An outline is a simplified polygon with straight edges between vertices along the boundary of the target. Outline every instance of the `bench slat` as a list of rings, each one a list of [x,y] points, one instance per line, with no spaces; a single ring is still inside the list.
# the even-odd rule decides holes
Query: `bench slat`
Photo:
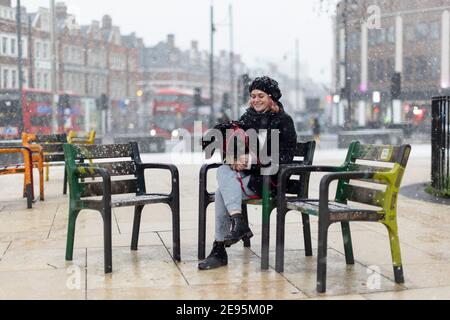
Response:
[[[170,196],[166,195],[152,194],[154,195],[148,195],[136,196],[128,198],[120,199],[112,199],[111,203],[111,207],[114,208],[133,206],[143,205],[150,204],[166,202],[170,202]]]
[[[23,166],[17,166],[15,167],[0,167],[0,175],[4,175],[15,174],[24,173],[25,171],[25,167]]]
[[[63,162],[65,161],[65,157],[64,154],[54,153],[56,154],[44,154],[44,162]]]
[[[364,160],[385,162],[390,163],[395,163],[398,159],[401,152],[401,147],[393,146],[364,145],[360,145],[359,147],[353,155],[354,159]]]
[[[381,212],[373,210],[367,210],[353,207],[349,205],[346,205],[334,202],[329,202],[330,214],[330,221],[380,221],[385,215]],[[296,201],[288,201],[287,206],[288,209],[291,210],[299,211],[306,214],[317,216],[319,212],[319,200],[310,200],[302,201],[298,200]]]
[[[112,195],[137,193],[137,179],[130,179],[132,180],[115,181],[111,182],[111,193]],[[101,196],[104,194],[103,189],[103,182],[87,182],[85,183],[80,183],[82,190],[81,197],[88,197]]]
[[[67,143],[67,135],[65,134],[57,134],[53,135],[36,135],[36,139],[32,141],[32,142],[40,144],[49,143]]]
[[[43,143],[45,144],[41,144],[44,153],[64,153],[63,144],[54,144],[56,143],[47,144]]]
[[[348,167],[350,171],[367,172],[388,172],[392,170],[391,168],[382,167],[376,166],[372,166],[360,164],[350,163]]]
[[[352,185],[348,184],[344,184],[344,194],[345,198],[349,201],[360,203],[373,206],[382,207],[384,203],[385,196],[385,192],[378,190],[370,189],[359,186]]]
[[[132,149],[131,144],[118,144],[114,145],[73,145],[76,154],[75,157],[77,160],[84,159],[102,159],[125,158],[132,157]]]
[[[127,162],[121,162],[101,163],[97,163],[90,165],[86,164],[85,166],[78,166],[79,171],[80,173],[80,177],[82,178],[93,177],[89,172],[89,167],[94,166],[92,167],[102,168],[107,170],[111,176],[120,176],[135,175],[136,169],[134,162],[129,161]],[[94,177],[100,177],[100,175],[94,174]],[[84,175],[83,172],[87,172]]]

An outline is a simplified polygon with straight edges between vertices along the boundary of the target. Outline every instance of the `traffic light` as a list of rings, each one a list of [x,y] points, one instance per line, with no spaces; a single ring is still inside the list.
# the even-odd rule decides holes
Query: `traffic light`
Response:
[[[249,93],[249,89],[251,84],[251,80],[248,74],[244,74],[241,78],[242,84],[242,102],[243,104],[247,104],[249,100],[250,96]]]
[[[67,108],[71,108],[70,101],[70,96],[68,94],[64,94],[59,96],[59,103],[58,103],[61,109],[62,108],[64,110]]]
[[[101,110],[107,110],[109,107],[109,99],[106,94],[102,94],[100,97],[99,106]]]
[[[203,103],[202,98],[202,92],[201,88],[198,88],[198,87],[194,89],[194,105],[197,107],[202,106]]]
[[[400,98],[401,92],[401,73],[397,72],[396,72],[392,74],[391,81],[391,93],[392,99],[396,99]]]
[[[229,93],[224,93],[222,97],[222,110],[226,110],[230,108],[231,107],[230,102],[230,98]]]

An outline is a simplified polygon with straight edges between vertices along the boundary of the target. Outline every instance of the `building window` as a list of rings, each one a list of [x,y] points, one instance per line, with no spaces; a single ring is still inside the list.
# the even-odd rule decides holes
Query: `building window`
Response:
[[[2,39],[2,51],[3,55],[7,55],[8,51],[8,38],[4,37]]]
[[[413,59],[408,57],[409,58],[405,58],[404,63],[404,78],[406,81],[410,81],[412,80],[413,72],[414,72]]]
[[[12,82],[11,87],[13,88],[17,88],[17,72],[16,70],[12,70],[11,73],[11,80]]]
[[[376,63],[374,61],[370,61],[369,64],[369,79],[371,82],[375,82],[376,80]]]
[[[349,45],[350,49],[355,50],[357,50],[360,46],[360,39],[361,37],[359,32],[355,31],[350,35],[349,40]],[[131,62],[130,61],[130,65],[133,66],[132,62],[133,63],[135,61]],[[132,68],[131,66],[130,69]]]
[[[351,66],[350,70],[351,72],[351,77],[353,81],[359,84],[360,82],[360,68],[359,64],[356,63],[352,63]],[[188,75],[186,74],[179,74],[179,80],[183,81],[187,81],[188,79]],[[135,90],[131,90],[130,92],[135,92]],[[130,88],[132,85],[134,84],[130,84]]]
[[[395,59],[393,58],[389,58],[387,61],[387,73],[389,76],[390,77],[394,74],[395,70]]]
[[[406,40],[409,41],[414,41],[415,39],[415,33],[414,26],[410,25],[407,25],[406,28]]]
[[[430,24],[430,35],[431,39],[435,40],[439,40],[440,38],[440,23],[436,21]]]
[[[36,87],[37,89],[41,89],[41,73],[39,72],[37,72],[36,77]]]
[[[392,26],[387,29],[387,40],[390,44],[394,44],[396,39],[395,28],[396,27]]]
[[[12,38],[10,43],[11,45],[11,54],[14,55],[16,54],[16,39]]]
[[[415,33],[416,40],[420,40],[418,41],[424,40],[428,37],[429,31],[429,27],[427,23],[424,22],[416,24]]]
[[[430,61],[431,77],[432,80],[438,80],[440,77],[440,61],[439,57],[435,56],[433,56]]]
[[[70,61],[69,52],[70,52],[68,46],[64,46],[64,53],[65,61]]]
[[[377,44],[380,45],[384,43],[385,43],[386,39],[386,30],[384,29],[376,29],[377,40]]]
[[[383,81],[385,78],[385,64],[383,60],[379,60],[377,63],[377,80],[379,81]]]
[[[41,44],[40,42],[36,42],[36,58],[39,59],[40,59],[41,53]]]
[[[8,88],[9,84],[9,71],[8,69],[4,69],[3,72],[3,88]]]
[[[47,59],[48,57],[48,45],[49,44],[45,43],[43,45],[43,59]]]
[[[44,73],[43,81],[44,83],[43,85],[45,90],[48,90],[49,88],[48,73]]]
[[[418,81],[424,80],[428,80],[430,75],[428,71],[428,64],[424,57],[417,57],[416,60],[416,75],[415,79]]]

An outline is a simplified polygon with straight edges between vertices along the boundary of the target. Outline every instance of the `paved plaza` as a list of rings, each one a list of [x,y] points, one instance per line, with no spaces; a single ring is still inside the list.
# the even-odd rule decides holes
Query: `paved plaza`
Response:
[[[287,217],[285,273],[281,274],[274,271],[275,253],[275,214],[272,214],[270,270],[260,271],[260,256],[261,213],[259,207],[251,207],[248,214],[254,235],[251,250],[238,245],[229,250],[229,266],[205,273],[197,270],[198,186],[199,163],[168,155],[145,155],[145,162],[175,162],[180,169],[181,217],[181,246],[182,262],[176,265],[172,258],[171,210],[163,205],[146,206],[142,219],[139,252],[130,252],[134,208],[113,209],[113,273],[105,276],[103,266],[103,228],[100,214],[93,211],[82,211],[77,223],[74,262],[65,262],[65,253],[68,213],[68,197],[62,195],[63,168],[52,168],[50,180],[46,185],[46,202],[36,202],[32,210],[26,210],[26,200],[21,198],[22,176],[1,176],[0,182],[0,299],[226,299],[296,299],[450,299],[450,206],[423,201],[419,195],[400,196],[398,207],[400,236],[406,283],[402,285],[395,285],[387,233],[382,224],[358,223],[352,224],[352,230],[356,263],[352,266],[346,266],[340,226],[335,225],[329,230],[328,291],[323,296],[316,293],[317,218],[312,220],[312,230],[314,257],[305,257],[300,214],[293,212]],[[415,145],[404,180],[403,187],[429,182],[430,175],[431,146]],[[170,192],[170,177],[168,172],[148,171],[146,175],[148,192]],[[344,160],[347,151],[323,148],[317,150],[315,164],[338,165]],[[214,231],[214,205],[209,208],[207,236],[207,252],[211,249]],[[311,181],[311,197],[317,197],[320,175],[313,175]],[[211,173],[209,189],[214,190],[216,181]]]

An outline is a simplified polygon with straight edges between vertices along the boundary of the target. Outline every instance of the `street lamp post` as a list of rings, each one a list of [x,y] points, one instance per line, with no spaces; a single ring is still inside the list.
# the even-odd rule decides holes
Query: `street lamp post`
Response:
[[[18,55],[18,74],[19,100],[19,104],[18,108],[21,116],[20,117],[22,120],[23,116],[22,114],[23,110],[23,68],[22,45],[22,33],[21,10],[21,1],[17,0],[16,22],[17,24],[17,33]],[[24,129],[23,121],[19,121],[19,133],[22,133]]]
[[[208,125],[212,125],[212,121],[214,116],[214,37],[215,33],[214,14],[214,8],[212,4],[211,3],[210,9],[211,27],[210,31],[211,33],[211,37],[210,58],[210,101],[211,105],[210,124]]]
[[[344,25],[344,56],[345,80],[344,78],[345,84],[345,97],[347,104],[345,111],[345,122],[344,124],[345,128],[349,128],[351,124],[351,114],[352,116],[351,107],[352,100],[351,93],[352,95],[351,82],[351,78],[349,75],[349,57],[348,50],[349,52],[348,39],[349,34],[348,29],[348,20],[349,0],[344,0],[343,4],[344,4],[343,12],[342,13],[342,17]]]
[[[58,133],[58,107],[57,102],[58,98],[57,97],[58,87],[57,83],[58,79],[57,78],[57,54],[56,23],[55,0],[50,0],[50,13],[51,19],[50,30],[51,36],[52,66],[51,70],[52,70],[51,74],[52,82],[51,80],[52,98],[52,125],[53,133]]]

